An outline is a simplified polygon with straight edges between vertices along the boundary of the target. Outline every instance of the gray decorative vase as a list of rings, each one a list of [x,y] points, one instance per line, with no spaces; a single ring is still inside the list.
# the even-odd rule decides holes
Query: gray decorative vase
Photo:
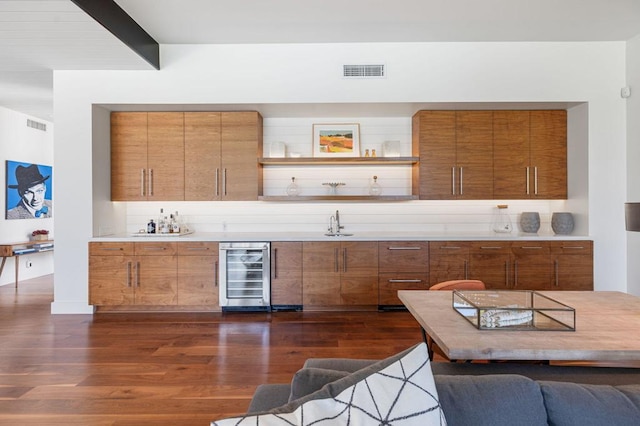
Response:
[[[522,232],[529,233],[537,233],[540,227],[540,216],[538,212],[522,212],[520,218],[520,228]]]
[[[573,215],[568,212],[554,212],[552,215],[551,224],[552,230],[557,234],[570,234],[573,230],[574,224]]]

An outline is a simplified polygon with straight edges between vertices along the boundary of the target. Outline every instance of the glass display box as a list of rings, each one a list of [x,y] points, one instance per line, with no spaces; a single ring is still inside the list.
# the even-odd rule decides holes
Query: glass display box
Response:
[[[530,290],[483,290],[477,291],[455,290],[452,294],[452,305],[455,310],[479,330],[516,330],[553,331],[575,331],[575,309],[538,292]]]

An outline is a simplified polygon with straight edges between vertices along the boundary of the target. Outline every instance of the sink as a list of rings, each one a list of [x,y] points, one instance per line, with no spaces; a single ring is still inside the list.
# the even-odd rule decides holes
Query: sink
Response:
[[[348,236],[352,236],[355,234],[349,233],[326,233],[323,235],[333,237]]]

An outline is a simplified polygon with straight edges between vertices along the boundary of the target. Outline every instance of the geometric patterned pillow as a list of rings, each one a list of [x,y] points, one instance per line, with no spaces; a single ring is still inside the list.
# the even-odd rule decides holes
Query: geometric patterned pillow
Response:
[[[270,414],[233,418],[212,422],[214,426],[248,425],[257,426],[296,425],[300,426],[313,425],[323,426],[336,425],[378,425],[383,424],[395,426],[437,426],[446,425],[446,421],[440,405],[432,374],[426,345],[422,342],[401,358],[381,370],[376,371],[330,398],[309,400],[288,413]]]

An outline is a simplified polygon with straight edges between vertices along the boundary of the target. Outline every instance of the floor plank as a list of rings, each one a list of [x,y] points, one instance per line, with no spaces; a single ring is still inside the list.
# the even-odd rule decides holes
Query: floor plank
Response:
[[[0,286],[0,425],[93,425],[97,426],[152,425],[208,425],[211,420],[244,413],[258,384],[287,382],[308,357],[342,357],[381,359],[413,345],[422,339],[417,322],[406,312],[342,312],[214,313],[135,313],[103,313],[95,315],[50,315],[50,305],[53,298],[52,275],[20,282],[17,291],[12,285]]]

